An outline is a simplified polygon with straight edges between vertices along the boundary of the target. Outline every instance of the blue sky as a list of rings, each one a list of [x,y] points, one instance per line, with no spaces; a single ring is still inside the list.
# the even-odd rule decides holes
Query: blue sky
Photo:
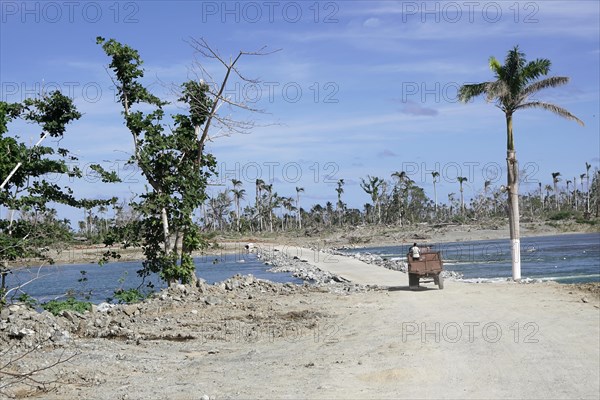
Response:
[[[442,179],[437,188],[442,202],[448,193],[458,191],[457,175],[468,177],[467,198],[480,192],[487,178],[497,187],[505,182],[505,125],[503,112],[479,99],[467,105],[456,102],[456,91],[461,84],[493,79],[487,61],[492,55],[503,61],[508,50],[517,44],[530,60],[546,57],[552,61],[551,75],[570,76],[569,85],[540,93],[540,99],[562,105],[585,122],[585,128],[541,110],[518,111],[514,125],[518,160],[527,174],[522,192],[551,183],[551,172],[559,171],[567,180],[584,173],[586,161],[597,167],[600,161],[599,95],[600,57],[599,3],[595,1],[514,1],[434,2],[392,1],[225,2],[177,1],[41,2],[3,1],[0,5],[0,64],[1,100],[18,101],[35,94],[41,87],[58,88],[72,97],[84,116],[69,128],[61,146],[77,151],[82,167],[96,162],[119,172],[125,183],[108,187],[89,182],[75,184],[79,194],[90,197],[127,197],[141,189],[141,178],[123,164],[133,148],[130,134],[124,127],[107,69],[108,59],[94,41],[97,35],[118,40],[139,50],[146,67],[146,80],[155,94],[172,99],[170,85],[194,77],[194,62],[199,61],[218,80],[225,72],[215,64],[197,57],[188,40],[203,37],[225,57],[236,55],[239,50],[254,51],[264,47],[281,50],[268,56],[242,58],[238,66],[246,76],[263,80],[255,87],[232,81],[228,94],[266,112],[252,116],[224,108],[220,110],[238,119],[255,119],[258,125],[250,134],[216,138],[208,146],[219,162],[220,180],[241,179],[252,200],[256,177],[273,182],[275,191],[282,196],[295,196],[295,186],[304,187],[302,207],[336,200],[335,181],[345,179],[344,201],[351,207],[361,207],[371,199],[359,188],[360,178],[369,175],[389,179],[392,172],[403,170],[432,196],[431,170],[439,171]],[[15,126],[13,132],[34,142],[39,134],[32,126]],[[168,111],[178,112],[176,103]]]

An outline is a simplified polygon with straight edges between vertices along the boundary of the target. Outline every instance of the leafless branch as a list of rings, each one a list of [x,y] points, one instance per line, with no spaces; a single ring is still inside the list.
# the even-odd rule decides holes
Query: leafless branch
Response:
[[[30,356],[41,348],[47,340],[37,344],[33,347],[29,349],[10,357],[9,354],[15,350],[13,346],[0,353],[0,359],[6,360],[9,357],[7,361],[3,362],[0,368],[0,394],[8,395],[6,389],[19,384],[23,384],[29,387],[33,387],[47,392],[53,384],[60,383],[58,378],[50,379],[43,379],[39,376],[44,372],[51,370],[59,365],[69,362],[80,354],[80,350],[75,350],[73,354],[68,354],[64,349],[58,357],[46,365],[40,366],[23,372],[17,371],[15,367],[18,362]]]
[[[209,112],[208,117],[200,136],[199,141],[201,148],[207,140],[212,121],[215,120],[227,131],[241,133],[245,133],[249,129],[255,126],[255,122],[242,121],[234,120],[228,117],[221,117],[217,115],[217,111],[222,103],[248,111],[253,112],[261,112],[261,110],[251,107],[243,101],[237,102],[225,97],[223,94],[231,76],[232,72],[243,81],[249,83],[256,84],[260,82],[258,79],[250,79],[241,74],[237,68],[238,61],[244,56],[262,56],[272,54],[280,50],[266,51],[266,45],[254,52],[241,51],[241,49],[235,57],[230,57],[228,62],[222,57],[217,49],[212,48],[204,38],[196,39],[191,37],[188,42],[194,50],[205,58],[211,60],[215,60],[221,64],[225,69],[225,73],[219,85],[215,82],[209,85],[211,94],[214,98],[211,110]],[[200,62],[195,62],[201,73],[209,75]]]

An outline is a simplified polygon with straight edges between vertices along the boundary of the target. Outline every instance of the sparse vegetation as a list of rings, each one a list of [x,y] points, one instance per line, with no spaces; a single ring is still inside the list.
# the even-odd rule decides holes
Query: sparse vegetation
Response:
[[[79,313],[83,313],[87,311],[91,311],[92,304],[90,302],[77,300],[75,297],[69,297],[64,300],[52,300],[41,305],[42,308],[50,312],[54,315],[57,315],[66,310],[70,311],[74,311]]]

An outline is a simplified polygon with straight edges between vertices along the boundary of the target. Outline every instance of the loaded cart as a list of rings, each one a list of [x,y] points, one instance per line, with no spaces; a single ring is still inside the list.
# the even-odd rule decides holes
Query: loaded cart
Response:
[[[443,289],[444,287],[443,277],[441,275],[443,268],[443,264],[441,256],[441,252],[421,251],[419,259],[414,260],[411,253],[407,254],[408,263],[409,289],[416,289],[419,287],[419,283],[430,283],[432,282],[438,285],[439,289]]]

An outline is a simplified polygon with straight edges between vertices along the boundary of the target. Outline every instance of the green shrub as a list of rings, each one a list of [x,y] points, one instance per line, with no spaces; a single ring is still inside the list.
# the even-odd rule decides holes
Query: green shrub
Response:
[[[141,301],[145,298],[144,294],[137,289],[133,288],[125,290],[123,289],[118,289],[114,291],[114,295],[113,299],[107,299],[109,302],[116,299],[119,304],[128,303],[126,304],[132,303],[136,303]]]
[[[591,219],[587,219],[582,217],[580,217],[576,219],[576,222],[580,224],[596,225],[598,222],[598,220]]]
[[[570,211],[559,211],[549,216],[549,219],[555,221],[570,219],[572,216],[572,212]]]
[[[74,297],[70,297],[65,300],[52,300],[48,302],[42,304],[42,308],[50,312],[54,315],[58,315],[62,311],[66,310],[73,311],[80,313],[83,313],[91,310],[92,304],[88,302],[76,300]]]
[[[23,293],[16,299],[20,302],[27,304],[29,307],[34,308],[37,304],[37,300],[32,297],[26,293]]]

